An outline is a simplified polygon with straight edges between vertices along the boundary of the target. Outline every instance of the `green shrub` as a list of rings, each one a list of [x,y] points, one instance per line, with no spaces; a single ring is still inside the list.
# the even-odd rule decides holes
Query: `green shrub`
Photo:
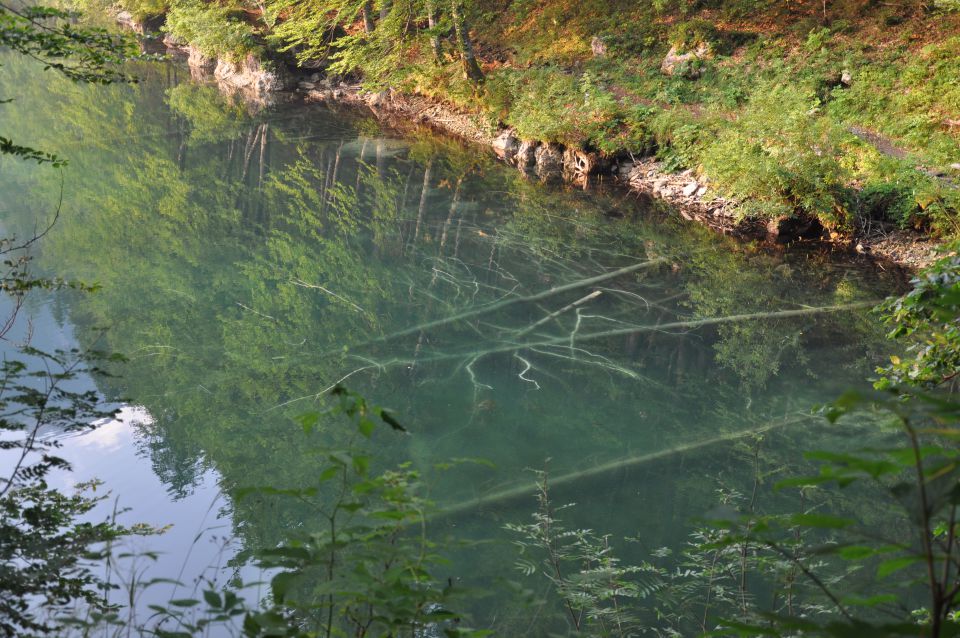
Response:
[[[694,168],[699,165],[702,148],[702,139],[709,139],[711,132],[704,122],[698,121],[686,111],[678,110],[665,110],[656,114],[650,121],[650,126],[657,149],[657,158],[663,162],[665,171],[673,171],[684,168]]]
[[[851,173],[842,163],[844,131],[819,114],[818,103],[813,91],[792,86],[768,85],[758,87],[735,125],[726,127],[715,140],[703,149],[702,163],[708,175],[725,195],[742,200],[744,212],[767,218],[800,214],[818,219],[828,228],[849,229],[852,222],[849,212]]]
[[[669,43],[679,51],[691,51],[705,44],[712,51],[716,50],[721,43],[720,33],[712,22],[700,18],[680,22],[675,25],[670,35]]]
[[[919,227],[930,229],[934,235],[955,238],[960,237],[960,190],[935,178],[925,176],[915,187],[914,192],[916,202],[920,209],[918,216]]]
[[[578,110],[583,99],[578,93],[575,79],[560,69],[545,67],[525,70],[507,70],[487,79],[487,90],[501,110],[503,120],[516,129],[521,138],[548,141],[566,139],[579,134],[570,121],[574,111]]]
[[[831,40],[833,35],[830,29],[825,27],[811,29],[808,33],[804,45],[807,50],[811,52],[816,52],[824,49]]]
[[[214,4],[208,4],[195,0],[189,0],[173,5],[168,13],[164,29],[178,40],[191,44],[201,51],[204,55],[238,61],[259,50],[251,26],[236,17],[236,12],[230,8]]]
[[[542,67],[519,71],[505,71],[487,79],[487,92],[496,107],[502,110],[504,121],[515,129],[521,138],[574,145],[582,145],[591,137],[591,129],[610,118],[616,112],[616,104],[612,97],[587,74],[577,77],[555,67]]]
[[[136,21],[143,21],[153,17],[162,16],[168,11],[169,7],[168,0],[120,0],[118,6],[130,13]]]
[[[661,24],[653,21],[647,22],[638,22],[630,21],[615,30],[603,33],[600,37],[604,40],[610,53],[618,57],[629,56],[638,56],[658,48],[664,40],[665,31]]]
[[[861,192],[860,199],[860,212],[869,218],[893,222],[902,228],[909,225],[918,209],[915,196],[910,185],[899,182],[868,183]]]

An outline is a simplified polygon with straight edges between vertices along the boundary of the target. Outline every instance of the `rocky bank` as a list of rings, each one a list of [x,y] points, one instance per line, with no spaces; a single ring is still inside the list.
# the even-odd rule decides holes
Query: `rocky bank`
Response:
[[[498,157],[522,171],[545,182],[569,181],[587,187],[597,176],[609,176],[629,188],[673,204],[683,218],[704,224],[720,232],[782,245],[798,241],[820,241],[911,269],[920,269],[937,259],[937,242],[913,231],[878,228],[863,229],[856,237],[845,237],[829,233],[813,220],[782,218],[763,223],[738,214],[738,203],[718,196],[711,188],[709,178],[689,170],[677,173],[665,170],[661,163],[649,157],[638,158],[626,153],[610,156],[578,148],[569,148],[559,144],[520,139],[512,129],[495,127],[479,115],[461,111],[427,97],[390,91],[366,92],[358,85],[331,82],[320,73],[304,69],[292,69],[278,61],[266,61],[250,56],[240,61],[211,59],[188,43],[177,42],[168,36],[161,40],[166,49],[184,57],[194,78],[215,81],[222,90],[241,94],[246,100],[268,104],[287,91],[310,101],[347,103],[369,108],[379,118],[419,123],[491,147]],[[138,24],[127,14],[116,15],[119,23],[140,33],[156,32],[159,25]]]

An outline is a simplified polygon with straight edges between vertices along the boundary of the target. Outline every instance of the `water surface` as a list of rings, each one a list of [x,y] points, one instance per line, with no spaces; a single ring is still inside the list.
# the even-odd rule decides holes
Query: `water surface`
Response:
[[[640,539],[632,553],[683,544],[693,522],[717,506],[719,489],[749,491],[760,457],[766,485],[795,468],[800,450],[845,442],[807,416],[811,407],[860,386],[887,347],[866,310],[812,311],[880,299],[896,287],[896,278],[871,266],[814,250],[775,251],[715,235],[636,195],[597,186],[589,191],[540,184],[495,161],[487,152],[412,129],[388,130],[367,114],[294,104],[259,110],[231,100],[174,65],[142,66],[142,83],[131,87],[78,87],[15,62],[4,66],[2,93],[19,96],[0,113],[19,141],[67,156],[60,220],[34,255],[41,271],[101,285],[97,293],[60,293],[30,308],[42,327],[33,337],[41,347],[65,344],[124,353],[130,360],[96,383],[106,396],[127,406],[117,423],[68,443],[78,481],[99,474],[136,519],[174,527],[159,543],[167,558],[151,569],[166,576],[232,575],[226,565],[237,550],[268,547],[315,517],[296,502],[231,498],[235,488],[253,485],[302,486],[316,482],[316,462],[294,417],[325,403],[324,392],[339,382],[392,410],[411,434],[377,438],[381,464],[409,461],[422,472],[443,515],[436,532],[502,541],[504,523],[526,521],[535,507],[532,470],[549,470],[558,502],[578,504],[564,514],[568,523]],[[61,193],[58,172],[5,160],[0,170],[0,207],[7,230],[24,233],[51,216]],[[457,553],[450,577],[495,587],[498,577],[515,577],[511,546],[497,542]],[[501,600],[477,611],[495,615],[502,631],[511,626]],[[437,470],[437,463],[466,457],[490,461]],[[319,436],[334,442],[343,434],[332,421]]]

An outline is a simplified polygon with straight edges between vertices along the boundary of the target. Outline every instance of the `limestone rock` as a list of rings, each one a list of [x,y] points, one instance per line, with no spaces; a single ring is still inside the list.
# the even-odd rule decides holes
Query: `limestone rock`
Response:
[[[515,157],[521,145],[519,141],[510,129],[504,131],[492,141],[492,146],[497,155],[504,159],[511,159]]]
[[[514,158],[517,166],[524,170],[528,169],[536,163],[536,152],[541,144],[536,141],[525,140],[520,145]]]
[[[385,91],[379,91],[381,92],[371,93],[366,97],[366,101],[369,106],[373,108],[384,107],[389,103],[389,92]]]
[[[541,145],[535,150],[536,172],[539,177],[544,180],[552,180],[561,177],[563,165],[563,151],[559,145],[550,143]]]
[[[701,43],[694,50],[682,52],[675,46],[671,47],[661,64],[660,70],[664,75],[682,77],[689,79],[695,79],[701,76],[703,61],[711,56],[711,47],[707,44]]]
[[[601,38],[596,36],[591,39],[591,49],[595,57],[603,57],[607,55],[608,49],[606,42]]]
[[[251,55],[239,63],[226,60],[219,60],[214,71],[216,79],[226,84],[242,89],[249,90],[260,95],[276,91],[288,90],[294,86],[294,78],[286,69],[278,65],[266,65],[260,60]]]
[[[182,42],[169,33],[165,33],[161,40],[162,44],[169,48],[174,49],[182,50],[186,49],[186,45]]]
[[[699,184],[695,181],[692,181],[685,186],[682,191],[684,197],[692,197],[696,193],[699,188]]]
[[[193,46],[188,46],[187,51],[188,55],[187,62],[190,67],[206,71],[214,71],[217,66],[217,60],[203,54],[200,50]]]
[[[598,153],[575,148],[568,148],[564,151],[563,158],[563,169],[566,174],[571,177],[578,177],[587,176],[605,171],[609,166],[609,162]]]

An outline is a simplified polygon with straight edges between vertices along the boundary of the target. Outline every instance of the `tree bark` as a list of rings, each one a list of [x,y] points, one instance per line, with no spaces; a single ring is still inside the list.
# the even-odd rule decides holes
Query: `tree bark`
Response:
[[[461,0],[451,0],[451,15],[453,19],[456,39],[460,52],[465,76],[474,84],[478,84],[484,82],[484,74],[475,56],[467,25]]]
[[[438,19],[434,0],[427,0],[426,6],[427,10],[428,26],[432,31],[438,27]],[[432,50],[435,58],[438,62],[442,60],[443,51],[440,36],[436,33],[432,33],[430,40]]]
[[[374,9],[372,0],[368,0],[363,4],[362,13],[365,33],[373,33],[375,26],[373,17]]]

